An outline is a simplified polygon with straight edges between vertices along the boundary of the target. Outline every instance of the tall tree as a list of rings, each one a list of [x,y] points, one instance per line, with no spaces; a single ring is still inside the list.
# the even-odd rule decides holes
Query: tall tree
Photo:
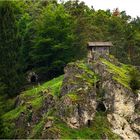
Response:
[[[9,96],[13,96],[17,91],[19,86],[20,86],[20,82],[21,80],[19,74],[21,72],[19,68],[19,47],[20,41],[18,37],[18,30],[16,25],[16,21],[14,13],[15,8],[16,8],[13,2],[11,1],[1,1],[0,4],[0,51],[1,55],[0,60],[0,77],[1,81],[5,87],[5,93],[9,95]]]
[[[74,47],[71,47],[73,42],[73,38],[74,38],[72,31],[73,23],[71,19],[71,16],[67,13],[62,5],[50,4],[45,8],[40,16],[36,21],[35,23],[36,35],[37,35],[34,41],[36,45],[32,47],[32,51],[31,53],[32,59],[32,63],[35,70],[44,78],[44,77],[48,79],[56,76],[63,73],[63,69],[66,64],[71,61],[72,61],[75,56],[73,51]]]

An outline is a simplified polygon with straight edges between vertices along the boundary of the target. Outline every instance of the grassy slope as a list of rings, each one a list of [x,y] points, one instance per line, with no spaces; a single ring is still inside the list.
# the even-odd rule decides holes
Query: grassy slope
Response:
[[[60,92],[61,85],[63,80],[63,75],[53,79],[52,80],[45,83],[41,85],[36,86],[31,89],[24,92],[20,95],[20,100],[24,100],[25,102],[25,104],[19,106],[6,113],[2,116],[3,124],[3,137],[6,138],[12,138],[13,134],[14,136],[14,132],[13,130],[17,129],[16,128],[15,124],[12,122],[18,118],[21,113],[22,112],[26,112],[27,105],[31,104],[34,110],[36,110],[40,108],[42,104],[42,100],[43,98],[40,94],[40,92],[49,88],[51,94],[57,97]]]
[[[42,100],[41,101],[42,97],[43,96],[40,96],[39,92],[41,92],[41,91],[49,88],[51,92],[49,93],[51,93],[55,96],[58,96],[60,91],[61,86],[62,84],[63,76],[64,75],[60,76],[57,78],[52,79],[52,80],[41,85],[35,87],[22,93],[20,96],[21,98],[26,100],[26,104],[28,104],[28,103],[32,105],[35,108],[39,108]],[[7,120],[12,120],[16,118],[20,115],[20,113],[25,111],[26,109],[26,105],[22,105],[24,106],[20,106],[14,109],[3,115],[3,118]]]

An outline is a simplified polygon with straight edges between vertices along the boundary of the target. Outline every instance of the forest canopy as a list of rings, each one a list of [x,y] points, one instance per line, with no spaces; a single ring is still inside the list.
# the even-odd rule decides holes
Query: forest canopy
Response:
[[[13,96],[17,94],[22,86],[25,84],[26,78],[26,73],[29,71],[33,71],[39,75],[40,80],[48,80],[59,75],[63,74],[63,69],[68,62],[74,61],[78,59],[82,59],[86,57],[87,50],[86,49],[86,45],[88,41],[112,41],[114,47],[111,48],[111,54],[118,58],[121,62],[134,65],[140,65],[140,17],[133,18],[126,13],[125,11],[121,11],[117,13],[109,10],[96,10],[92,7],[88,7],[84,2],[79,2],[78,0],[59,3],[55,0],[30,0],[8,1],[0,1],[0,50],[1,54],[0,61],[0,92],[9,96]]]

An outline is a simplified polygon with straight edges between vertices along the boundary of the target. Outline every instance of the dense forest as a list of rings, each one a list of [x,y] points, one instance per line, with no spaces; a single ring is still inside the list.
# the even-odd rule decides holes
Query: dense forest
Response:
[[[1,54],[0,63],[0,94],[8,97],[12,97],[18,94],[21,89],[23,88],[26,83],[26,76],[29,71],[33,71],[39,76],[38,81],[48,80],[60,75],[63,73],[63,69],[66,65],[69,62],[85,58],[86,54],[86,45],[88,41],[112,41],[114,46],[111,49],[111,54],[118,58],[121,62],[134,65],[140,65],[140,17],[134,18],[130,16],[124,11],[119,11],[117,8],[116,11],[105,10],[94,10],[94,4],[93,7],[89,7],[83,2],[79,2],[78,0],[59,3],[55,0],[30,0],[8,1],[0,1],[0,50]]]

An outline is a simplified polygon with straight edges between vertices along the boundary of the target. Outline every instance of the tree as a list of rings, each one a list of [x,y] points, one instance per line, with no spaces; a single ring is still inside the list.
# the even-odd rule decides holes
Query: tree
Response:
[[[19,67],[19,52],[20,40],[18,36],[18,30],[16,25],[16,21],[14,13],[15,8],[16,8],[13,2],[11,1],[4,1],[0,2],[0,50],[1,54],[0,61],[0,78],[5,88],[4,87],[5,94],[9,94],[7,95],[12,96],[17,92],[21,82],[20,75],[21,71]]]
[[[73,60],[75,54],[74,54],[72,45],[74,37],[72,32],[73,22],[71,19],[71,16],[67,13],[62,5],[50,4],[45,8],[40,16],[36,21],[34,24],[35,24],[36,34],[37,35],[35,39],[34,40],[35,44],[32,48],[31,54],[33,67],[40,75],[42,77],[45,79],[49,79],[53,77],[57,76],[63,73],[63,69],[65,65],[69,62]]]

